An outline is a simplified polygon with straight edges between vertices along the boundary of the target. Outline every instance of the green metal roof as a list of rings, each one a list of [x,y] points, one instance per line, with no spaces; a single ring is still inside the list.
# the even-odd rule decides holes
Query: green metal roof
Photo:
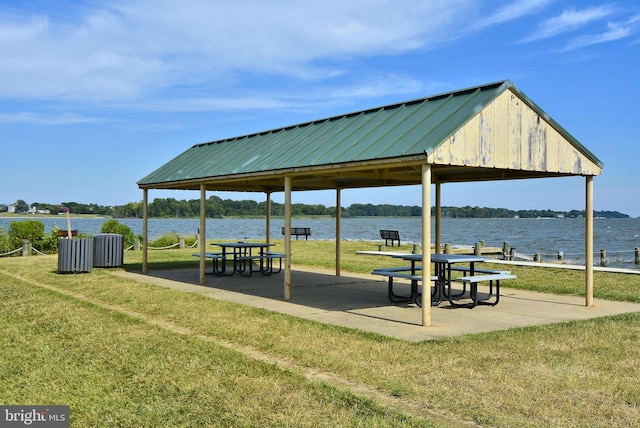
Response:
[[[306,177],[306,185],[301,177],[299,188],[315,189],[339,187],[362,187],[378,185],[415,184],[409,177],[376,181],[374,176],[358,182],[357,174],[351,177],[340,176],[340,168],[347,166],[385,165],[388,161],[400,167],[399,162],[424,161],[428,155],[503,92],[508,89],[515,91],[521,98],[553,124],[574,145],[591,160],[600,165],[600,161],[507,80],[495,83],[295,125],[252,134],[195,145],[137,182],[140,188],[171,188],[196,189],[205,182],[209,190],[281,191],[283,174],[296,174]],[[329,175],[340,178],[329,179]],[[330,174],[323,178],[318,175]]]

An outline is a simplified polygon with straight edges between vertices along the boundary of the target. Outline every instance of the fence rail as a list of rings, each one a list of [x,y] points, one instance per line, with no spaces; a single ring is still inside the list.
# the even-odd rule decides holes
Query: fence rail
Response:
[[[5,253],[0,253],[0,257],[10,256],[20,252],[22,256],[30,256],[34,254],[45,255],[44,253],[33,247],[33,246],[29,241],[23,240],[23,245],[17,249],[9,251]],[[196,239],[192,245],[185,245],[184,238],[180,237],[179,242],[171,245],[160,247],[148,247],[149,250],[165,250],[175,248],[194,248],[198,247],[199,239]],[[139,251],[141,247],[140,241],[136,239],[133,245],[131,245],[123,250],[125,251]]]
[[[585,253],[567,253],[562,251],[558,251],[554,253],[546,253],[538,252],[531,254],[517,252],[515,247],[512,247],[508,242],[504,242],[500,256],[505,260],[517,261],[548,262],[553,262],[565,264],[585,264]],[[637,247],[632,250],[622,251],[612,251],[608,252],[604,249],[593,253],[594,264],[603,267],[618,267],[632,264],[640,267],[640,248]],[[480,241],[468,250],[477,255],[483,255],[484,242]],[[451,244],[444,244],[443,249],[445,253],[453,248]]]

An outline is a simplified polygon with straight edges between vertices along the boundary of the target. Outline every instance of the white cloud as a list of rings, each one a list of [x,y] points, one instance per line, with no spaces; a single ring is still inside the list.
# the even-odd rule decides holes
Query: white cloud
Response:
[[[0,15],[0,56],[4,59],[0,72],[0,92],[5,97],[25,97],[35,99],[61,98],[76,101],[92,100],[99,101],[131,100],[173,85],[189,86],[206,82],[212,86],[233,83],[234,72],[269,73],[303,79],[327,79],[343,72],[334,62],[360,56],[398,53],[436,44],[454,22],[456,14],[468,7],[469,0],[445,0],[424,2],[380,0],[374,2],[329,0],[322,2],[284,1],[279,2],[186,0],[182,2],[140,0],[113,2],[104,8],[82,10],[75,20],[61,21],[52,17],[9,14]]]
[[[319,88],[311,88],[305,91],[292,93],[284,91],[272,90],[246,90],[233,96],[216,96],[182,97],[174,99],[166,99],[146,100],[141,104],[133,103],[126,108],[133,111],[176,112],[224,112],[262,110],[294,111],[298,112],[313,111],[317,112],[350,102],[355,99],[403,94],[411,94],[425,90],[425,82],[400,74],[378,74],[371,76],[365,81],[340,86],[327,84]],[[430,88],[437,87],[437,84],[431,84]]]
[[[14,112],[16,113],[4,114],[0,114],[0,123],[27,123],[39,125],[64,125],[86,123],[93,123],[104,122],[105,120],[100,118],[84,116],[73,113],[63,113],[47,114],[28,112]]]
[[[605,31],[595,34],[584,35],[576,37],[569,42],[563,51],[567,51],[581,48],[593,45],[615,41],[629,37],[635,34],[637,25],[640,21],[640,14],[634,16],[628,20],[623,22],[616,22],[608,23]]]
[[[513,20],[539,11],[554,0],[518,0],[513,2],[512,2],[485,17],[478,20],[474,27],[481,28]]]
[[[548,19],[541,23],[535,31],[524,38],[521,42],[525,43],[549,38],[564,33],[569,32],[586,25],[596,20],[602,19],[612,14],[613,10],[610,6],[602,6],[581,10],[577,10],[573,9],[564,11],[562,14]]]
[[[297,108],[303,103],[311,104],[322,98],[327,103],[338,103],[342,100],[412,92],[423,89],[426,84],[399,72],[382,73],[360,70],[360,80],[355,79],[350,65],[370,56],[392,60],[394,55],[417,50],[426,51],[487,27],[518,19],[540,11],[553,0],[506,0],[496,7],[494,1],[458,0],[327,0],[322,2],[295,0],[268,2],[252,0],[186,0],[179,2],[164,0],[115,0],[99,6],[93,2],[49,15],[0,11],[0,55],[4,63],[0,70],[0,95],[5,99],[69,102],[79,105],[91,104],[130,110],[170,111],[208,111],[236,109]],[[286,94],[292,89],[245,87],[243,81],[264,75],[284,81],[306,83],[304,92]],[[315,81],[322,81],[325,88],[312,90]]]
[[[9,15],[0,20],[0,43],[9,43],[28,39],[39,36],[47,31],[49,26],[49,22],[47,18],[39,16],[34,16],[22,21],[16,16]]]

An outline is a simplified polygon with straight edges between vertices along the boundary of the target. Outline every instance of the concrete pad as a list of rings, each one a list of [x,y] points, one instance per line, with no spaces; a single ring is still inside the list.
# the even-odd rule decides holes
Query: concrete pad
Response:
[[[412,304],[391,304],[387,297],[387,281],[371,275],[346,274],[337,278],[333,272],[320,270],[296,270],[292,272],[292,300],[284,300],[284,273],[265,276],[254,274],[250,277],[236,275],[225,277],[207,275],[205,285],[199,285],[199,274],[197,269],[154,270],[145,275],[133,272],[111,272],[115,275],[174,289],[202,294],[209,297],[283,313],[324,323],[359,329],[406,340],[417,341],[467,334],[575,320],[581,320],[622,313],[640,312],[640,304],[617,302],[595,299],[594,307],[586,308],[584,296],[560,296],[506,288],[508,281],[502,283],[500,303],[496,306],[479,306],[472,309],[452,306],[446,301],[439,306],[431,308],[432,326],[422,327],[422,309]],[[402,293],[402,281],[397,290]]]

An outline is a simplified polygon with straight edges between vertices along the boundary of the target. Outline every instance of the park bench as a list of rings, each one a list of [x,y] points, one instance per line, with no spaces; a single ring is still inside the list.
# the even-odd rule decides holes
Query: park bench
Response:
[[[385,240],[385,245],[389,245],[389,240],[391,243],[392,248],[397,240],[398,246],[400,246],[400,240],[399,231],[395,230],[380,230],[380,234],[381,238]]]
[[[311,230],[310,227],[291,227],[291,236],[296,236],[297,241],[299,236],[305,236],[306,241],[311,234]],[[282,227],[282,235],[285,235],[285,227]]]

